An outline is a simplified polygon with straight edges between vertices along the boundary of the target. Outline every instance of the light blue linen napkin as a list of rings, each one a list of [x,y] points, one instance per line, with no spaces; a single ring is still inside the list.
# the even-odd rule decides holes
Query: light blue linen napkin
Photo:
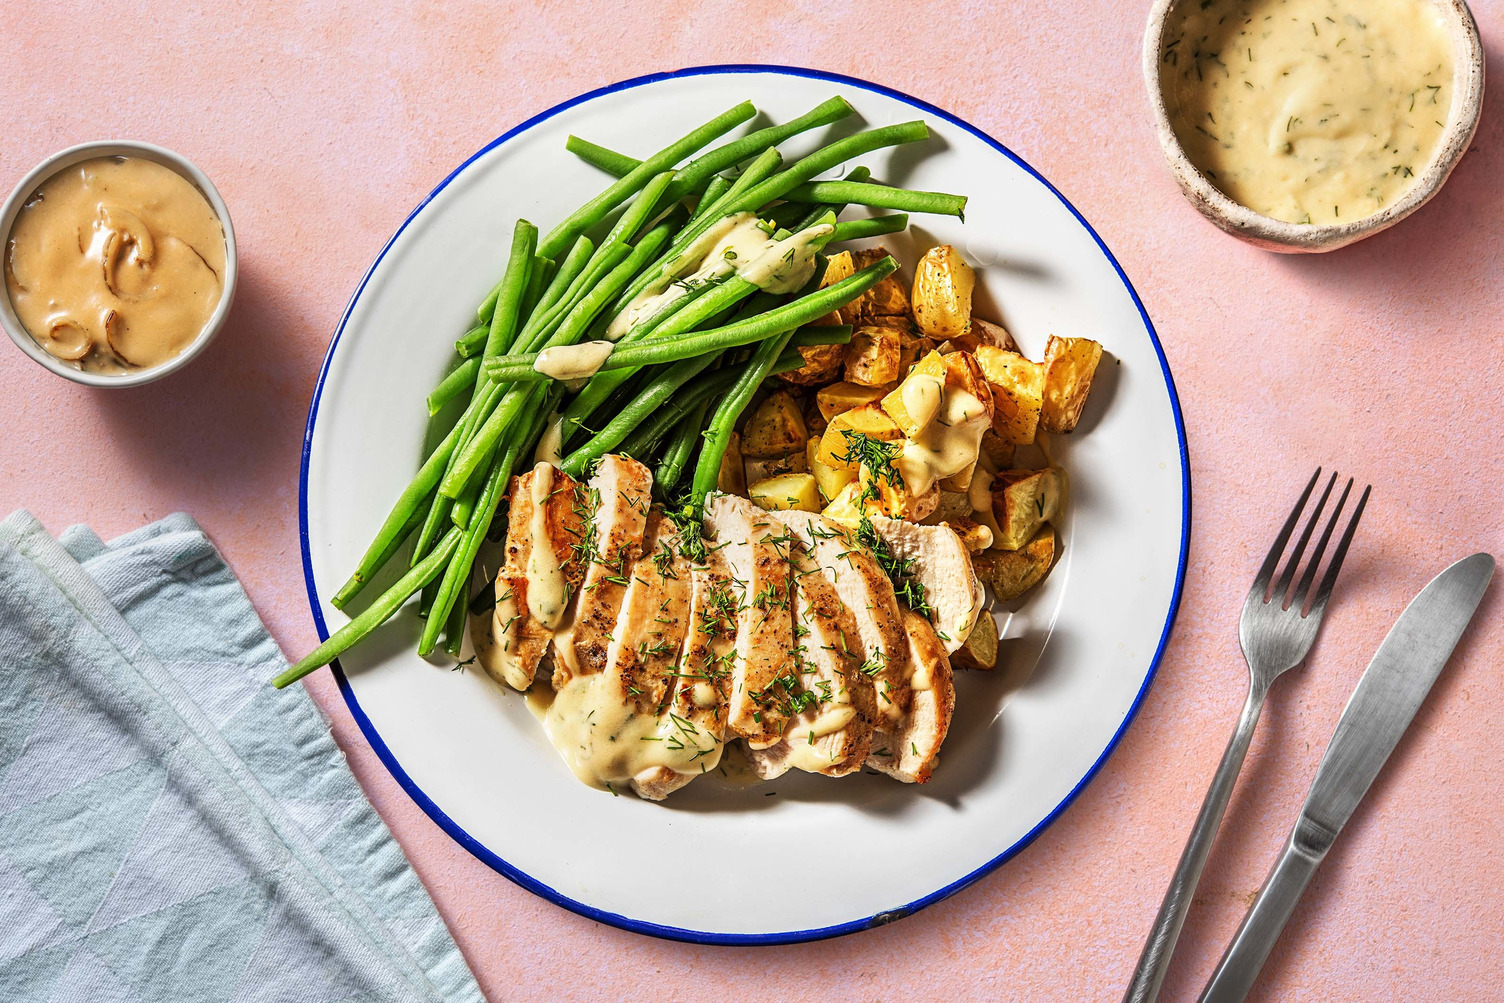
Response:
[[[276,692],[266,682],[287,665],[230,569],[192,518],[178,514],[106,544],[85,527],[72,527],[55,541],[30,514],[20,510],[0,524],[0,1001],[279,1001],[414,1000],[481,1001],[479,989],[403,854],[360,790],[316,709],[300,686]]]

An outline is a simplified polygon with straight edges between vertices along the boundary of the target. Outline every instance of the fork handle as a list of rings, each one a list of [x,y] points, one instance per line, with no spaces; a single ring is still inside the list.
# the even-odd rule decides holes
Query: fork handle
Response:
[[[1223,755],[1166,893],[1124,998],[1125,1003],[1151,1003],[1157,998],[1168,970],[1170,960],[1207,858],[1245,758],[1267,694],[1267,688],[1254,683],[1250,688],[1240,719]]]

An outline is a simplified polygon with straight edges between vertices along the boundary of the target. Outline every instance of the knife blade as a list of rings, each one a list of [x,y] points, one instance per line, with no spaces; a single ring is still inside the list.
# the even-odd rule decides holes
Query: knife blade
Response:
[[[1355,688],[1321,761],[1310,790],[1282,852],[1200,998],[1203,1003],[1232,1003],[1245,998],[1311,877],[1407,729],[1475,613],[1493,575],[1495,563],[1490,555],[1481,552],[1454,563],[1429,583],[1401,614]]]

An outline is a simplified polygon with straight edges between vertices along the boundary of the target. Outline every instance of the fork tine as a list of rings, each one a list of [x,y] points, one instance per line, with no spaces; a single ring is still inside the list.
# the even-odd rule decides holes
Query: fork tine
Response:
[[[1272,546],[1256,577],[1255,581],[1250,591],[1250,597],[1256,595],[1263,602],[1285,546],[1314,487],[1322,472],[1319,466],[1303,492]]]
[[[1331,514],[1309,564],[1297,587],[1286,602],[1286,610],[1292,607],[1299,611],[1303,609],[1305,597],[1320,565],[1322,557],[1335,529],[1336,524],[1350,495],[1354,480],[1350,477]]]
[[[1371,492],[1371,485],[1367,485],[1361,495],[1312,603],[1311,614],[1318,615],[1323,611],[1333,589],[1337,576]]]
[[[1288,609],[1290,587],[1299,568],[1301,559],[1314,531],[1321,521],[1321,516],[1329,499],[1337,476],[1334,471],[1310,516],[1305,527],[1291,554],[1279,579],[1272,591],[1271,598],[1281,598],[1282,608]]]

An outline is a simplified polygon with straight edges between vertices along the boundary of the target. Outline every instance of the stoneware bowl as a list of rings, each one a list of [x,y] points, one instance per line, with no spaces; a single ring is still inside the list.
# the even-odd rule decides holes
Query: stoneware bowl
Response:
[[[1172,127],[1160,82],[1160,58],[1167,21],[1179,3],[1191,0],[1154,0],[1144,38],[1142,67],[1159,142],[1168,164],[1183,193],[1208,220],[1225,231],[1268,250],[1284,253],[1313,253],[1334,250],[1388,228],[1416,210],[1438,192],[1472,141],[1481,113],[1485,74],[1484,55],[1477,26],[1464,0],[1430,0],[1442,14],[1454,51],[1454,97],[1446,127],[1440,138],[1437,152],[1414,186],[1400,199],[1378,213],[1348,223],[1328,225],[1296,224],[1272,218],[1237,203],[1212,185],[1185,154]]]
[[[187,365],[206,348],[226,322],[234,298],[238,271],[238,261],[235,237],[228,209],[211,180],[189,160],[165,148],[142,142],[110,140],[79,144],[52,155],[26,175],[0,208],[0,232],[7,242],[13,225],[26,200],[48,180],[61,171],[89,159],[112,156],[140,157],[164,165],[190,181],[206,198],[221,223],[225,241],[225,270],[221,300],[199,336],[176,356],[156,366],[121,374],[87,372],[53,356],[36,343],[18,318],[4,284],[0,282],[0,323],[16,346],[41,365],[60,376],[85,385],[108,388],[132,387],[155,381]]]

